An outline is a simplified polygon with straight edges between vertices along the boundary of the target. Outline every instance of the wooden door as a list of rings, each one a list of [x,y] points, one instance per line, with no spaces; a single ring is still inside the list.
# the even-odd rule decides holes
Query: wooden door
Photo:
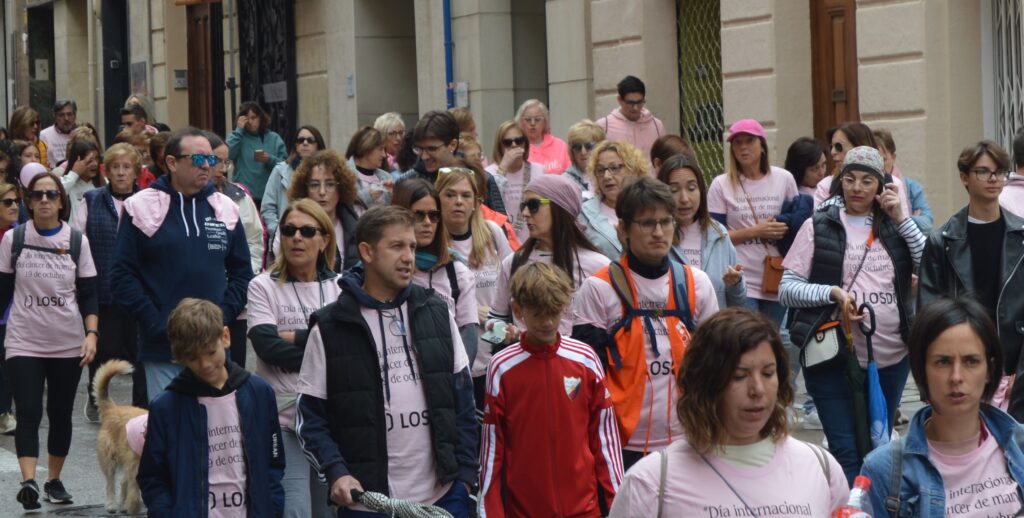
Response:
[[[859,120],[856,39],[856,0],[810,0],[814,121],[814,135],[824,142],[826,130],[842,122]]]
[[[211,14],[210,3],[201,3],[187,6],[188,77],[189,115],[189,124],[195,127],[210,130],[213,125],[213,101],[212,66],[213,60],[211,44]]]

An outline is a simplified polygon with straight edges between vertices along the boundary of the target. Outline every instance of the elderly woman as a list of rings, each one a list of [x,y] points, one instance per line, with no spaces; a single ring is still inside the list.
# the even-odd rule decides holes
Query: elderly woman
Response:
[[[364,126],[357,131],[350,140],[345,156],[348,160],[349,169],[356,173],[356,177],[360,199],[367,208],[389,204],[394,183],[391,174],[381,168],[386,153],[385,139],[383,134],[375,128]]]
[[[29,142],[36,150],[38,154],[37,160],[49,169],[51,166],[47,160],[47,147],[44,141],[38,138],[40,130],[40,118],[38,112],[28,106],[17,107],[11,115],[8,127],[9,134],[9,138],[15,140],[23,140]]]
[[[281,227],[282,251],[267,271],[256,276],[249,285],[247,308],[248,335],[257,356],[257,371],[273,388],[277,396],[280,423],[286,457],[294,460],[287,463],[282,483],[285,493],[284,517],[303,518],[311,516],[325,516],[327,491],[307,462],[302,461],[303,455],[296,432],[296,405],[299,374],[307,340],[307,323],[311,314],[340,296],[339,276],[331,269],[337,254],[333,222],[320,205],[309,199],[299,199],[283,210]]]
[[[108,185],[86,192],[71,225],[83,232],[93,246],[93,257],[97,272],[97,296],[99,307],[99,330],[96,357],[89,365],[89,386],[91,387],[97,368],[108,360],[121,359],[134,363],[137,356],[137,330],[134,318],[113,300],[110,288],[110,275],[118,226],[123,210],[124,201],[138,191],[135,182],[141,170],[140,156],[130,144],[122,143],[111,147],[104,155],[104,165],[109,181]],[[145,407],[148,401],[143,369],[136,369],[133,374],[132,405]],[[90,390],[85,415],[90,422],[99,422],[99,414],[93,394]]]
[[[590,199],[595,195],[587,172],[592,150],[597,144],[605,139],[605,133],[597,124],[588,119],[584,119],[571,126],[568,133],[569,146],[571,154],[571,164],[564,174],[573,180],[580,186],[582,194],[584,200]]]
[[[545,174],[545,167],[530,160],[531,146],[521,126],[516,121],[505,121],[498,127],[492,152],[492,163],[484,169],[495,178],[502,200],[502,205],[521,243],[529,237],[529,230],[525,227],[521,212],[517,210],[526,188],[532,179]]]
[[[816,212],[800,229],[783,264],[785,270],[778,299],[784,306],[797,309],[788,324],[793,344],[805,348],[825,322],[838,320],[845,310],[853,321],[861,318],[855,307],[864,302],[870,304],[877,318],[871,341],[891,428],[908,374],[906,335],[914,315],[910,286],[912,272],[919,266],[926,238],[903,210],[892,183],[884,183],[882,158],[876,149],[864,146],[847,151],[839,181],[841,197],[836,203]],[[813,399],[831,451],[840,462],[851,484],[859,471],[865,451],[863,437],[857,438],[857,419],[852,411],[854,397],[844,373],[847,367],[840,361],[805,366],[804,375],[808,393]],[[868,363],[868,339],[858,326],[853,327],[853,344],[860,367],[864,370]]]
[[[596,196],[583,203],[579,221],[585,226],[588,239],[607,257],[612,260],[618,259],[623,253],[623,247],[618,238],[617,226],[619,222],[615,208],[619,193],[628,181],[647,175],[649,166],[641,151],[631,144],[620,141],[603,141],[592,149],[588,167]]]
[[[569,168],[571,164],[568,152],[568,147],[564,141],[550,133],[548,108],[542,102],[536,99],[529,99],[521,104],[514,119],[524,131],[532,149],[534,162],[544,167],[547,172],[553,174],[560,174]]]
[[[678,416],[686,436],[661,452],[644,457],[627,472],[609,515],[615,518],[670,516],[767,516],[765,509],[780,509],[774,516],[828,516],[848,499],[849,489],[837,462],[824,450],[789,436],[786,411],[793,399],[787,357],[779,334],[771,321],[746,309],[730,308],[719,311],[699,327],[689,346],[678,373]]]
[[[381,163],[379,167],[387,170],[393,174],[399,174],[404,172],[397,164],[397,156],[402,147],[406,129],[400,114],[393,112],[388,112],[378,117],[374,123],[374,128],[378,130],[385,138],[385,163]]]
[[[268,235],[274,235],[278,226],[279,212],[288,206],[288,192],[294,172],[299,166],[302,160],[327,147],[321,133],[315,126],[303,125],[296,132],[292,141],[292,150],[287,160],[278,163],[272,171],[265,190],[263,202],[260,208],[260,214],[266,225]]]
[[[872,481],[868,496],[873,517],[988,516],[1018,516],[1021,505],[1019,495],[1024,483],[1024,454],[1020,437],[1021,425],[1009,415],[988,404],[1000,383],[1004,360],[998,333],[985,308],[970,298],[955,300],[939,299],[923,307],[917,316],[908,338],[910,365],[922,399],[929,404],[915,414],[904,438],[879,447],[866,457],[861,473]],[[893,481],[894,473],[901,478]]]

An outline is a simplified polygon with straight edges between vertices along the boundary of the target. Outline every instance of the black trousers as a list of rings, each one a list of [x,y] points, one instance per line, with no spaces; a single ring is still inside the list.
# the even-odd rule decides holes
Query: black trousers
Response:
[[[245,369],[247,349],[247,320],[240,320],[236,319],[228,325],[230,336],[230,358],[232,362]]]
[[[89,400],[95,403],[92,385],[97,369],[104,363],[110,360],[119,359],[128,361],[136,367],[132,376],[132,405],[142,408],[148,408],[148,401],[144,369],[136,363],[137,355],[138,332],[136,323],[132,316],[115,304],[104,304],[99,306],[99,329],[100,335],[97,341],[97,351],[94,360],[88,365],[89,379]]]
[[[82,369],[79,365],[80,358],[43,358],[24,356],[18,356],[7,359],[8,373],[16,410],[17,427],[15,434],[15,444],[18,457],[39,457],[39,426],[42,418],[44,389],[46,393],[46,411],[49,422],[48,453],[53,456],[64,457],[68,454],[72,436],[72,412]]]

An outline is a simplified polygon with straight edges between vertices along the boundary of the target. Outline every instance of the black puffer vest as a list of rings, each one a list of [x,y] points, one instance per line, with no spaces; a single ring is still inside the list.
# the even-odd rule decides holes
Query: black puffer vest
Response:
[[[380,365],[376,345],[355,298],[346,291],[336,301],[315,313],[312,322],[317,324],[323,337],[327,377],[327,408],[330,433],[351,473],[366,490],[388,494],[388,450],[386,438],[387,425]],[[438,477],[442,484],[456,479],[458,467],[455,451],[457,438],[454,386],[454,358],[448,306],[431,291],[414,285],[407,303],[409,318],[410,346],[420,367],[419,373],[426,399],[432,445]]]
[[[809,283],[841,286],[846,244],[846,232],[839,215],[840,206],[834,205],[825,210],[813,213],[814,237],[814,249]],[[911,291],[911,281],[913,270],[913,260],[908,246],[890,218],[883,216],[877,226],[878,238],[894,263],[896,272],[896,297],[900,320],[899,330],[901,338],[905,344],[913,314]],[[790,320],[789,328],[792,344],[802,347],[817,328],[828,320],[835,309],[835,303],[824,306],[797,309]]]

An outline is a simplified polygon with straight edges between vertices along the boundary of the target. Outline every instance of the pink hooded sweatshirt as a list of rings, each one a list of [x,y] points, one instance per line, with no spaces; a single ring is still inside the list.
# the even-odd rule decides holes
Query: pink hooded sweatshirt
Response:
[[[624,116],[619,109],[615,109],[606,117],[600,119],[595,123],[604,130],[608,140],[623,141],[633,144],[643,152],[645,157],[649,157],[651,148],[656,140],[666,132],[662,122],[650,113],[646,108],[642,110],[640,118],[635,122],[631,121]]]
[[[1003,208],[1017,215],[1024,216],[1024,176],[1013,171],[1010,176],[1002,191],[999,198],[1000,204]]]

